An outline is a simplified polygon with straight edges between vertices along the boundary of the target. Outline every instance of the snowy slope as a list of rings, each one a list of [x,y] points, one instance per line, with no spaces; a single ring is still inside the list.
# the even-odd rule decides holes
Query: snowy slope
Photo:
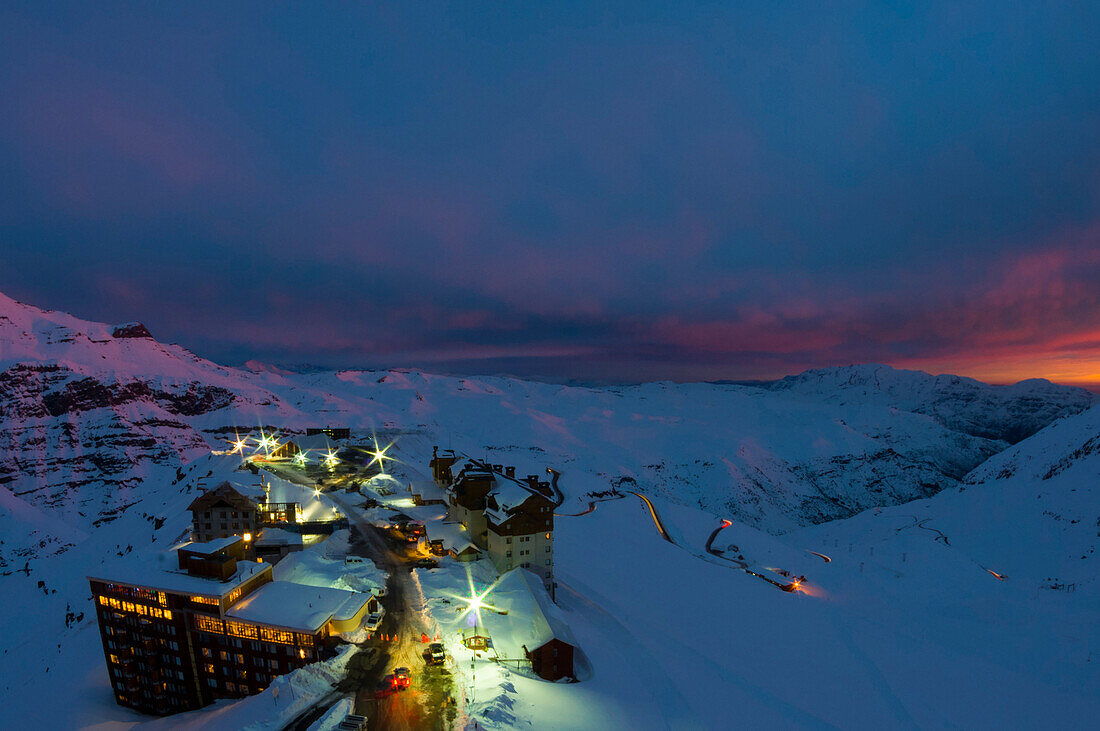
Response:
[[[615,501],[581,518],[563,519],[558,546],[567,611],[577,615],[575,629],[596,667],[593,681],[566,687],[571,698],[604,710],[592,718],[668,719],[671,724],[725,727],[711,695],[686,681],[695,668],[726,679],[715,689],[742,704],[747,722],[852,725],[833,675],[854,677],[852,688],[867,698],[866,717],[884,725],[965,725],[974,720],[962,703],[941,703],[916,713],[928,684],[903,692],[893,684],[949,662],[960,677],[983,674],[989,661],[1013,694],[1044,706],[1058,697],[1067,709],[1092,710],[1075,699],[1095,681],[1072,643],[1094,641],[1071,628],[1089,616],[1091,554],[1096,526],[1095,494],[1081,481],[1096,478],[1097,408],[1077,415],[1094,399],[1086,392],[1033,382],[998,389],[962,379],[871,367],[811,372],[768,387],[659,383],[600,389],[558,386],[506,378],[457,378],[402,371],[295,374],[269,368],[229,369],[157,342],[135,325],[117,329],[0,298],[0,587],[9,599],[0,610],[9,628],[39,616],[41,632],[6,635],[0,646],[8,665],[0,695],[26,721],[49,725],[51,684],[61,682],[82,698],[107,697],[102,705],[84,703],[67,710],[66,727],[113,720],[127,725],[137,718],[111,703],[83,575],[108,557],[169,545],[183,534],[199,477],[225,469],[206,457],[235,427],[268,424],[291,430],[326,424],[398,434],[402,454],[422,467],[434,443],[518,467],[521,474],[560,469],[570,512],[582,512],[591,494],[617,487],[651,494],[678,523],[671,528],[700,549],[717,516],[738,520],[737,541],[795,564],[820,585],[825,609],[805,609],[807,597],[792,598],[660,540],[638,502]],[[896,653],[922,646],[918,610],[937,618],[937,638],[910,672],[864,640],[900,627],[882,646]],[[1079,683],[1048,688],[1052,662],[1044,646],[1066,655]],[[1027,638],[1025,647],[984,661],[981,641],[1008,645],[1011,631]],[[804,549],[836,552],[848,545],[851,556],[822,568]],[[543,705],[516,701],[518,717],[545,721]],[[816,648],[811,673],[789,661],[808,645]],[[632,693],[639,685],[661,689],[642,703]],[[933,526],[950,537],[950,548],[935,540]],[[918,558],[932,569],[898,568]],[[963,636],[964,660],[949,642]],[[982,566],[1011,577],[999,583]]]
[[[720,523],[718,517],[658,500],[653,501],[678,546],[661,539],[644,504],[632,498],[602,502],[584,516],[557,518],[555,538],[559,603],[583,652],[584,683],[550,686],[510,669],[479,670],[474,708],[483,728],[658,729],[663,728],[1089,728],[1100,708],[1100,674],[1096,628],[1100,626],[1100,583],[1095,565],[1100,468],[1100,407],[1064,418],[972,472],[965,485],[929,498],[775,536],[736,523],[719,534],[720,549],[734,542],[755,568],[780,567],[808,577],[805,593],[787,594],[706,554],[705,540]],[[828,564],[810,550],[831,557]]]
[[[1084,389],[1058,386],[1043,379],[1031,379],[1010,385],[992,387],[973,379],[952,375],[934,376],[918,371],[896,369],[883,365],[868,364],[836,368],[814,369],[764,386],[778,392],[797,393],[826,398],[830,402],[876,403],[929,416],[950,429],[975,436],[1015,443],[1038,431],[1062,414],[1082,411],[1098,401],[1098,396]]]
[[[462,449],[533,458],[533,466],[566,469],[573,460],[593,456],[594,490],[625,484],[690,505],[700,505],[774,531],[850,515],[866,508],[926,497],[948,487],[1007,443],[987,435],[1014,436],[1039,429],[1058,415],[1082,410],[1092,396],[1079,390],[1032,383],[1005,390],[970,382],[949,389],[942,378],[869,366],[858,380],[849,369],[811,372],[771,389],[724,385],[659,383],[608,389],[565,387],[505,378],[455,378],[401,371],[294,374],[268,368],[236,369],[213,364],[177,346],[160,345],[139,325],[112,327],[0,298],[0,483],[12,496],[85,532],[116,515],[134,500],[133,489],[220,444],[233,427],[267,424],[293,430],[321,423],[415,431]]]

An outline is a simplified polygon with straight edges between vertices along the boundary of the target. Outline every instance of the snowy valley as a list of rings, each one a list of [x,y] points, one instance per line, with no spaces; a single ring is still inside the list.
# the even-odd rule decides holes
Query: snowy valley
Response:
[[[501,666],[470,679],[465,719],[485,727],[569,728],[908,727],[1085,727],[1100,708],[1097,636],[1100,608],[1095,551],[1100,527],[1100,404],[1090,392],[1034,380],[1004,387],[871,365],[815,370],[763,385],[653,383],[603,388],[564,386],[500,377],[459,378],[408,371],[350,371],[297,374],[266,367],[230,368],[156,341],[141,325],[106,326],[0,297],[0,581],[6,594],[3,697],[10,717],[21,726],[128,728],[151,720],[113,704],[85,576],[110,559],[164,550],[186,536],[198,478],[216,470],[209,452],[223,449],[235,433],[262,425],[290,434],[323,424],[396,434],[395,452],[411,480],[426,470],[434,444],[534,474],[557,469],[565,498],[555,537],[558,604],[583,650],[587,675],[577,684],[549,684]],[[706,548],[722,519],[733,522],[713,540],[720,551],[808,577],[804,592],[783,593],[736,570]],[[632,497],[599,502],[610,491],[642,493],[654,503],[675,542],[662,540],[644,504]],[[251,699],[215,711],[225,727],[241,726]],[[431,574],[423,574],[427,610],[438,609]]]

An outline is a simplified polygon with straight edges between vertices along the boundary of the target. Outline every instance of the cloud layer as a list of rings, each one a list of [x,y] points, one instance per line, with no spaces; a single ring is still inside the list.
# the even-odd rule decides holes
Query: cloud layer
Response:
[[[876,361],[1004,381],[1036,376],[1097,386],[1100,364],[1100,66],[1089,30],[1100,25],[1095,5],[1026,8],[936,3],[915,11],[806,7],[753,10],[654,3],[601,11],[584,4],[504,11],[466,4],[443,11],[198,6],[105,12],[78,3],[67,9],[14,6],[0,13],[0,89],[11,111],[0,122],[0,288],[14,297],[98,319],[142,319],[159,335],[221,360],[263,359],[342,366],[406,366],[600,380],[766,378],[814,366]]]

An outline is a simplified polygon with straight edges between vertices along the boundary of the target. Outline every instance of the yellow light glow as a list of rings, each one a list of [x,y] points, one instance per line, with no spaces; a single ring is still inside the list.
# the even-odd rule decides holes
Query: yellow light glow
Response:
[[[374,439],[374,451],[369,453],[372,458],[367,467],[377,462],[381,473],[385,475],[385,460],[390,460],[394,462],[395,458],[387,455],[386,452],[393,446],[393,442],[383,447],[379,447],[376,436]]]
[[[250,533],[243,533],[243,538],[245,542],[248,542],[252,540],[252,534]]]

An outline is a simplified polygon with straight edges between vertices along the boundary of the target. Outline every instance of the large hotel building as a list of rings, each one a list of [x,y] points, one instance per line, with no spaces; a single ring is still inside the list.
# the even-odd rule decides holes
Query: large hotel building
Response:
[[[334,634],[357,629],[366,613],[377,610],[377,600],[370,594],[273,580],[271,565],[245,560],[245,543],[235,536],[202,543],[189,543],[159,556],[152,565],[125,559],[88,577],[96,608],[109,674],[117,703],[148,713],[164,715],[199,708],[221,698],[237,698],[262,691],[277,676],[332,655],[337,641]]]

